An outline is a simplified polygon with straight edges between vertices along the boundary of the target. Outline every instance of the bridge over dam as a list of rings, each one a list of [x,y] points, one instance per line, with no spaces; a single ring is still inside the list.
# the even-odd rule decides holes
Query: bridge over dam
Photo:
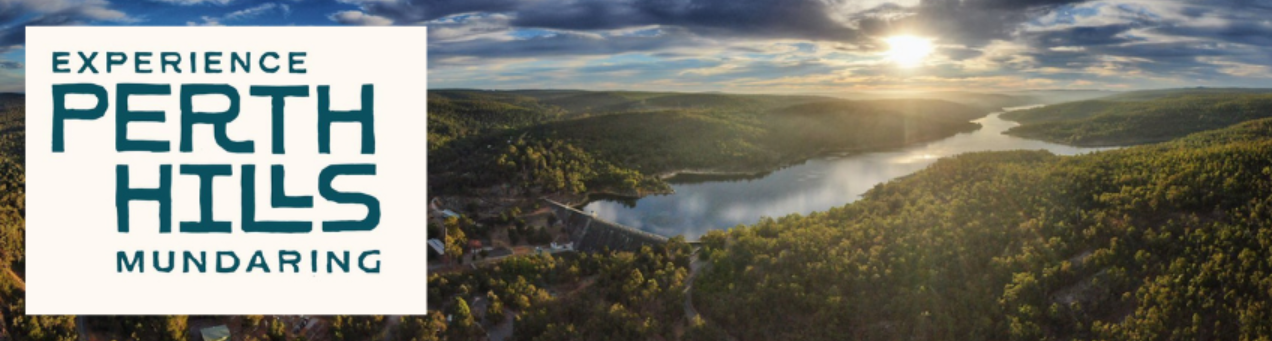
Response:
[[[594,252],[607,250],[624,251],[639,251],[644,245],[655,246],[668,242],[668,238],[663,236],[643,231],[630,227],[606,221],[564,204],[543,198],[549,205],[558,222],[564,226],[564,231],[568,233],[577,250],[587,252]]]

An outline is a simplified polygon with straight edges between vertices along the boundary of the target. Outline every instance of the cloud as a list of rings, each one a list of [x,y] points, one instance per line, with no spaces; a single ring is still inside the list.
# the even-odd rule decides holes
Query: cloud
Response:
[[[338,1],[359,6],[363,12],[379,17],[387,18],[398,24],[413,24],[461,13],[482,12],[490,12],[494,13],[511,11],[521,6],[520,1],[514,0],[338,0]],[[551,4],[531,0],[531,6],[547,6],[551,8]]]
[[[4,69],[15,70],[24,68],[24,64],[16,61],[0,60],[0,69]]]
[[[632,52],[653,51],[685,47],[706,48],[715,43],[708,41],[699,41],[697,37],[681,29],[665,29],[652,36],[622,34],[628,31],[604,31],[590,32],[568,31],[534,31],[528,32],[514,31],[502,32],[498,36],[449,42],[430,46],[430,58],[436,57],[443,60],[448,57],[464,56],[497,59],[563,56],[582,56],[611,55]],[[519,33],[529,35],[519,37]]]
[[[1162,79],[1247,83],[1268,76],[1264,66],[1272,63],[1272,2],[1261,0],[825,0],[762,1],[756,0],[602,0],[472,1],[344,0],[359,6],[359,11],[331,16],[332,21],[358,24],[355,14],[384,18],[396,25],[421,24],[429,26],[430,57],[435,71],[448,70],[435,84],[487,82],[486,87],[532,82],[555,87],[565,84],[610,85],[606,77],[662,76],[672,79],[647,78],[643,84],[697,84],[709,90],[730,82],[764,86],[797,85],[811,87],[859,82],[882,87],[902,87],[906,84],[948,86],[962,79],[978,86],[997,80],[1016,86],[1047,85],[1163,86]],[[883,39],[901,33],[931,38],[938,45],[923,69],[900,74],[885,59]],[[649,59],[634,63],[589,64],[616,55],[637,55]],[[921,75],[933,78],[909,83],[899,80]]]
[[[1272,62],[1266,57],[1272,54],[1272,26],[1266,18],[1272,17],[1272,9],[1267,2],[1241,1],[1147,1],[1129,0],[1117,1],[1101,0],[1077,6],[1059,8],[1024,26],[1017,39],[1032,48],[1022,53],[1037,61],[1036,68],[1050,73],[1073,72],[1104,78],[1140,79],[1146,84],[1161,80],[1187,80],[1191,82],[1241,82],[1238,78],[1272,77],[1264,66]]]
[[[111,8],[109,3],[103,0],[0,0],[0,53],[25,45],[25,26],[48,26],[77,25],[98,22],[133,22],[137,20],[122,12]]]
[[[329,19],[338,23],[347,25],[370,26],[383,26],[392,24],[393,20],[388,18],[369,14],[360,11],[350,10],[346,10],[335,13],[329,16]]]
[[[200,17],[201,22],[188,21],[187,25],[219,26],[226,22],[230,22],[246,20],[256,18],[272,12],[277,12],[286,18],[291,12],[291,8],[288,4],[274,3],[264,3],[259,5],[254,6],[231,12],[219,17],[205,16]]]
[[[511,40],[517,38],[511,35],[514,29],[511,25],[512,18],[505,14],[493,13],[461,15],[436,19],[425,23],[429,29],[429,40],[435,43],[442,42],[455,42],[459,41],[486,38],[494,40]]]
[[[223,21],[232,21],[250,19],[276,10],[285,16],[289,14],[291,10],[289,6],[285,4],[273,3],[265,3],[260,5],[232,12],[222,17]]]
[[[222,6],[227,5],[235,1],[233,0],[149,0],[163,3],[186,6],[201,5],[218,5]]]
[[[343,0],[292,13],[297,4],[288,0],[145,0],[124,8],[185,15],[179,22],[201,25],[248,23],[279,24],[294,14],[301,23],[316,20],[347,25],[428,25],[430,81],[434,86],[596,88],[646,87],[652,89],[763,91],[770,88],[827,91],[833,87],[891,89],[914,87],[957,87],[960,81],[970,87],[1089,86],[1161,87],[1218,84],[1272,86],[1272,0],[576,0]],[[137,21],[105,0],[0,0],[0,55],[25,45],[22,27],[29,25],[61,25]],[[884,38],[903,34],[932,39],[935,51],[918,69],[900,70],[886,58]]]

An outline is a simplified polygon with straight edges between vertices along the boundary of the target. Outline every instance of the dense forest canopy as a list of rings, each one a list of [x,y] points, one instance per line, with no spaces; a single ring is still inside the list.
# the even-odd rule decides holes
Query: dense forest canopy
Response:
[[[0,327],[7,326],[10,333],[19,339],[48,340],[76,340],[75,323],[73,317],[57,316],[25,316],[24,285],[20,282],[25,269],[25,162],[25,115],[22,95],[0,94]]]
[[[941,160],[921,172],[877,186],[859,201],[824,212],[783,217],[704,236],[697,256],[680,237],[663,246],[632,252],[516,257],[473,271],[433,274],[427,287],[440,314],[402,317],[391,333],[394,340],[467,340],[484,336],[484,327],[511,319],[516,340],[717,340],[894,339],[957,340],[1261,340],[1272,338],[1272,194],[1272,119],[1257,115],[1268,94],[1194,94],[1145,100],[1082,102],[1052,107],[1081,121],[1117,113],[1089,115],[1076,108],[1135,108],[1150,116],[1173,104],[1196,111],[1176,116],[1189,127],[1224,126],[1171,141],[1072,157],[1034,151],[972,153]],[[686,108],[587,115],[543,104],[535,97],[512,93],[502,104],[544,114],[525,121],[492,108],[490,119],[450,121],[464,129],[446,150],[467,144],[506,141],[490,156],[500,172],[559,191],[576,191],[607,175],[606,182],[638,180],[683,158],[711,157],[720,162],[753,162],[760,151],[861,144],[814,131],[814,126],[857,126],[939,132],[963,129],[976,110],[955,110],[943,101],[817,101],[790,103],[748,113]],[[23,266],[23,107],[10,104],[0,116],[0,302],[0,315],[6,330],[18,340],[75,340],[78,320],[68,316],[25,316],[20,279]],[[187,340],[187,316],[96,316],[83,319],[87,330],[121,339]],[[383,316],[330,316],[332,340],[360,340],[382,335],[388,324]],[[671,143],[694,143],[693,133],[705,141],[728,141],[735,154],[682,154],[667,142],[640,136],[668,130]],[[282,325],[260,316],[225,317],[267,327],[270,339],[285,339]],[[1127,119],[1127,129],[1152,131],[1162,119]],[[626,138],[659,151],[653,154],[605,140]],[[770,134],[785,129],[802,129],[806,136],[781,141]],[[450,94],[446,101],[486,101],[478,95]],[[694,305],[701,317],[686,316],[686,287]],[[689,276],[695,256],[702,267],[695,280]],[[1022,121],[1044,122],[1032,111]],[[656,186],[657,182],[626,184],[633,187]],[[692,148],[724,148],[703,142]],[[943,108],[938,115],[924,106]]]
[[[825,212],[784,217],[703,237],[711,267],[695,283],[694,299],[702,312],[741,339],[789,340],[824,339],[1038,340],[1043,339],[1160,340],[1262,340],[1272,335],[1272,220],[1272,119],[1263,119],[1166,143],[1072,157],[1058,157],[1042,151],[975,153],[942,160],[919,173],[878,186],[857,202]]]
[[[1272,116],[1272,90],[1252,89],[1203,89],[1199,90],[1164,90],[1128,93],[1101,99],[1060,104],[1002,114],[1003,118],[1017,121],[1023,124],[1010,130],[1007,134],[1074,145],[1089,146],[1123,145],[1166,141],[1192,133],[1225,127],[1249,120]]]

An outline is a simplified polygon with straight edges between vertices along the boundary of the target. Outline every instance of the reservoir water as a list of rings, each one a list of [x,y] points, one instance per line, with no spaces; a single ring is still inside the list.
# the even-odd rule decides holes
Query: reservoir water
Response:
[[[795,213],[804,214],[816,211],[822,211],[858,200],[863,193],[880,183],[917,172],[940,158],[969,152],[1013,150],[1047,150],[1058,155],[1080,154],[1110,148],[1081,148],[1009,136],[1001,133],[1019,124],[998,118],[999,112],[974,121],[982,125],[981,129],[926,143],[888,150],[819,157],[760,176],[709,181],[671,181],[675,194],[645,197],[637,200],[597,200],[586,205],[582,210],[596,213],[600,218],[666,236],[684,235],[689,240],[695,240],[710,230],[755,223],[762,217],[779,217]]]

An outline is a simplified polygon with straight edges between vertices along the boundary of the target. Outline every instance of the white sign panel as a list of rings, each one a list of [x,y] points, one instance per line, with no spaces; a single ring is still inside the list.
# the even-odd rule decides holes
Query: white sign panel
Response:
[[[32,27],[27,29],[26,66],[26,312],[36,314],[424,314],[426,307],[426,28],[273,27]]]

